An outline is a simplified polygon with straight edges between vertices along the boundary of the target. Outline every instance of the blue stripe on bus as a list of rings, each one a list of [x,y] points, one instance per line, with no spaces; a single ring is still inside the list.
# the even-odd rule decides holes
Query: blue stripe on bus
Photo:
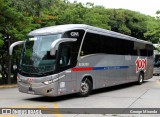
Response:
[[[106,70],[119,69],[126,69],[130,67],[128,66],[109,66],[105,67],[93,67],[93,70]]]

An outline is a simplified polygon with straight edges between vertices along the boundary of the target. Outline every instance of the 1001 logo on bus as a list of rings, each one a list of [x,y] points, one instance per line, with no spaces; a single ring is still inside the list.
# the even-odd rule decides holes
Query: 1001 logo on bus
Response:
[[[144,70],[142,71],[146,72],[147,62],[147,58],[143,59],[140,59],[139,56],[135,62],[136,64],[136,73],[140,71],[140,70]]]

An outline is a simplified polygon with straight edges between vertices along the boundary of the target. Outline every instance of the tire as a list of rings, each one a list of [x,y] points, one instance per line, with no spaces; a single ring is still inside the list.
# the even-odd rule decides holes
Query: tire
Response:
[[[80,85],[80,93],[79,91],[78,96],[82,97],[86,97],[91,93],[92,89],[92,85],[93,85],[90,80],[86,78],[86,79],[83,80]]]
[[[143,83],[144,78],[144,74],[142,73],[140,73],[138,79],[137,84],[140,85]]]

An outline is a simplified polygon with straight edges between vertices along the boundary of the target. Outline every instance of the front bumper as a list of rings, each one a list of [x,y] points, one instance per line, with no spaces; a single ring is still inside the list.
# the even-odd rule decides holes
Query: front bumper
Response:
[[[51,84],[46,85],[42,83],[34,83],[30,84],[28,83],[18,82],[18,87],[20,92],[31,94],[37,95],[52,96],[57,96],[58,94],[57,90],[58,84],[58,82],[55,82]]]

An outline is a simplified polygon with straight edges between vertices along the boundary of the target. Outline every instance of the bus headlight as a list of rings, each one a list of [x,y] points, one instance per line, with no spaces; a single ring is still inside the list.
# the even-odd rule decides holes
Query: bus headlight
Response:
[[[51,84],[59,80],[58,79],[57,77],[56,79],[50,80],[43,82],[45,85]]]
[[[21,80],[19,76],[17,74],[17,81],[20,82],[21,82]]]

